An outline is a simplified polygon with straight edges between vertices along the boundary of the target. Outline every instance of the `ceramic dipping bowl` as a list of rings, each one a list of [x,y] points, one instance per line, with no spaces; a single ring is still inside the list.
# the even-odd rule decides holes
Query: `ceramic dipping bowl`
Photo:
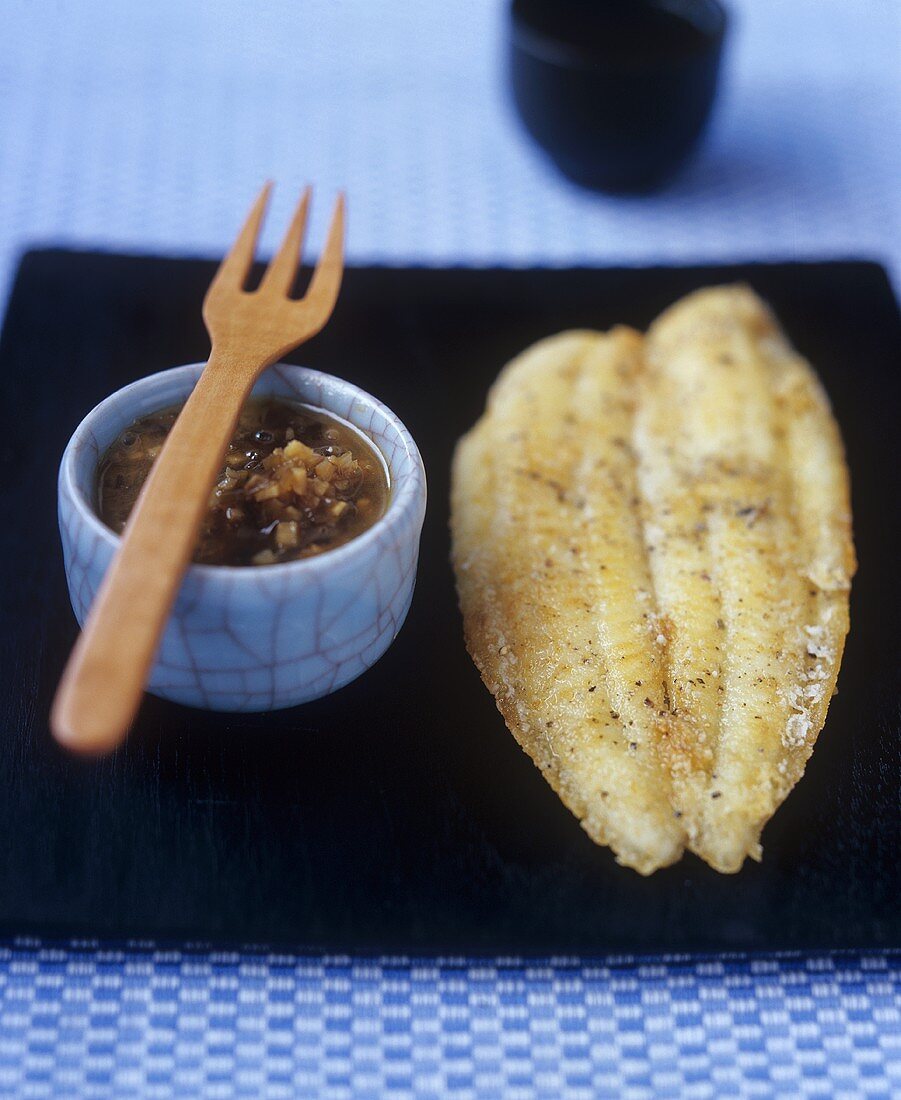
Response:
[[[286,563],[252,567],[191,565],[186,574],[147,686],[152,693],[179,703],[221,711],[261,711],[288,707],[321,697],[354,680],[382,656],[400,629],[412,600],[426,500],[426,483],[421,457],[412,437],[396,415],[375,398],[347,381],[307,368],[281,364],[264,371],[253,394],[282,396],[324,409],[358,428],[383,456],[389,473],[390,497],[386,513],[360,536],[317,556]],[[63,455],[58,480],[59,519],[70,599],[81,625],[120,541],[95,513],[96,464],[108,446],[136,418],[188,398],[202,370],[202,364],[179,366],[144,378],[114,393],[90,412],[75,431]]]

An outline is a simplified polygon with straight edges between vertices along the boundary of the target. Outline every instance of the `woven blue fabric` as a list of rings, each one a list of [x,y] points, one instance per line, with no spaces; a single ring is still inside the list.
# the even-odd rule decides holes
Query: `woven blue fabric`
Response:
[[[526,140],[509,104],[504,66],[506,0],[156,0],[146,3],[99,0],[5,0],[0,54],[0,287],[18,249],[35,240],[168,253],[222,254],[265,176],[279,182],[264,244],[271,250],[303,183],[318,188],[310,240],[320,242],[333,189],[346,186],[349,196],[349,255],[356,260],[439,263],[653,263],[861,255],[885,260],[901,277],[901,143],[899,135],[901,5],[890,0],[728,0],[734,16],[720,96],[708,141],[698,158],[668,190],[650,198],[611,198],[587,193],[561,179],[534,144]]]
[[[735,17],[722,93],[703,152],[669,190],[651,199],[614,199],[588,194],[560,179],[522,134],[505,96],[502,0],[246,0],[158,0],[144,4],[103,0],[5,0],[0,41],[0,305],[7,295],[16,257],[26,246],[49,243],[173,254],[221,255],[264,177],[279,182],[264,248],[270,250],[302,183],[318,186],[311,240],[321,240],[330,193],[342,185],[350,195],[349,254],[354,261],[482,264],[632,264],[863,256],[880,259],[901,279],[901,143],[899,135],[901,5],[894,0],[729,0]],[[894,957],[714,961],[499,963],[372,962],[20,946],[0,950],[0,1096],[44,1097],[420,1096],[527,1097],[901,1096],[898,959]]]
[[[55,948],[21,945],[0,950],[0,1095],[30,1097],[377,1097],[588,1098],[715,1097],[888,1097],[901,1095],[901,956],[639,961],[473,961],[306,959],[287,956]]]

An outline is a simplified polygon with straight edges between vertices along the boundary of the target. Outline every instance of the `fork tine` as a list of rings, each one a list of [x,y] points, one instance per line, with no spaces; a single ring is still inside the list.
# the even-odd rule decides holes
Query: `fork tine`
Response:
[[[218,285],[226,285],[231,288],[241,289],[245,283],[254,259],[257,241],[272,189],[272,181],[266,181],[253,206],[234,244],[221,263],[209,290]]]
[[[305,230],[311,191],[309,185],[304,190],[279,250],[270,263],[260,285],[260,290],[272,288],[277,292],[286,295],[290,293],[296,274]]]
[[[340,192],[336,201],[325,245],[314,271],[307,291],[301,300],[304,308],[319,319],[319,329],[326,323],[334,307],[342,280],[343,268],[345,201],[343,192]]]

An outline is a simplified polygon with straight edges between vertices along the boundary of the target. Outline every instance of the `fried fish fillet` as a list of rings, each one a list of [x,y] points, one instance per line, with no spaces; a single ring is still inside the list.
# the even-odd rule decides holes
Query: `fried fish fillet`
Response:
[[[467,645],[511,731],[592,838],[612,848],[618,861],[646,874],[677,860],[687,846],[720,871],[737,871],[747,855],[760,858],[759,831],[803,773],[833,692],[848,624],[848,595],[853,568],[848,481],[838,431],[812,368],[794,353],[765,306],[745,287],[700,291],[667,310],[644,338],[632,330],[568,332],[536,344],[507,366],[490,392],[486,414],[457,446],[452,483],[453,554]]]

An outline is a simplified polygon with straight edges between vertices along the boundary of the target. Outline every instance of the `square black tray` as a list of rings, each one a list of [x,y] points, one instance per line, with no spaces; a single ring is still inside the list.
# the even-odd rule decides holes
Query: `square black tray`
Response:
[[[76,631],[65,589],[55,516],[55,473],[65,442],[81,417],[106,394],[141,374],[206,357],[200,302],[215,267],[204,262],[45,251],[23,257],[0,343],[4,521],[0,530],[0,715],[0,932],[288,945],[308,951],[525,954],[859,948],[901,946],[899,862],[901,769],[898,438],[901,322],[885,273],[874,264],[846,262],[648,270],[350,270],[334,317],[324,333],[298,353],[298,360],[347,377],[380,396],[404,419],[421,446],[431,483],[414,609],[394,646],[370,673],[330,698],[287,712],[258,716],[217,716],[148,698],[127,748],[96,764],[69,759],[52,745],[47,730],[48,703]],[[816,364],[833,400],[851,462],[860,570],[853,589],[852,628],[836,699],[807,774],[764,833],[764,862],[721,877],[692,857],[647,879],[616,865],[608,851],[594,847],[510,736],[465,652],[448,559],[447,511],[448,465],[453,443],[480,413],[487,387],[505,361],[536,338],[570,326],[646,325],[662,308],[694,287],[746,279],[773,304],[793,341]]]

